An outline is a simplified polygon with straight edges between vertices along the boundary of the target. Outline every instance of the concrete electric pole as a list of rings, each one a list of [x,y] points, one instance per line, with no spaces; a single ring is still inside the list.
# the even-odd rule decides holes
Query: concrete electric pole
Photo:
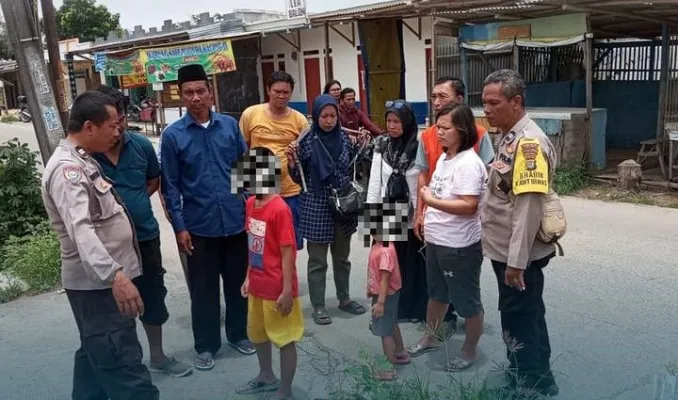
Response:
[[[49,59],[50,76],[52,87],[55,90],[56,98],[59,108],[62,126],[67,127],[68,123],[68,107],[65,93],[65,83],[63,77],[62,64],[58,40],[58,36],[56,24],[56,12],[52,0],[41,0],[42,8],[44,29]]]
[[[59,109],[54,89],[50,83],[46,71],[43,48],[40,33],[36,28],[36,24],[30,0],[0,0],[0,4],[6,21],[8,34],[14,50],[18,67],[19,77],[26,94],[33,119],[32,119],[43,162],[45,164],[60,141],[64,136],[64,129],[60,120]]]

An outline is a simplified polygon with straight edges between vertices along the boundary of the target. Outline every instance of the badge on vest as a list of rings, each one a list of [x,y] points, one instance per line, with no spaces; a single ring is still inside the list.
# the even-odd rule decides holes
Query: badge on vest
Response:
[[[72,184],[76,184],[77,183],[81,180],[83,172],[82,168],[77,166],[65,166],[63,169],[63,174],[65,179]]]
[[[524,193],[540,193],[545,194],[549,192],[549,177],[548,162],[542,150],[541,145],[538,139],[524,138],[520,139],[516,148],[513,178],[513,190],[516,195]]]

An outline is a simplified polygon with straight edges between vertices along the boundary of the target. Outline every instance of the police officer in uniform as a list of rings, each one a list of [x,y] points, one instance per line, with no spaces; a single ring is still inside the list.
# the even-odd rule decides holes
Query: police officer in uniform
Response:
[[[545,318],[545,306],[543,301],[544,277],[543,270],[555,253],[555,246],[538,241],[537,236],[541,221],[544,195],[548,193],[556,164],[555,151],[549,139],[525,111],[525,83],[519,73],[511,70],[498,70],[486,77],[482,97],[485,114],[491,126],[497,127],[502,135],[495,160],[490,166],[488,181],[488,191],[481,216],[483,232],[482,238],[485,256],[491,259],[499,287],[499,308],[510,367],[509,386],[523,396],[543,395],[550,396],[558,395],[559,390],[550,368],[550,344]]]
[[[152,383],[150,373],[142,363],[142,350],[136,333],[135,318],[144,312],[144,305],[132,280],[141,274],[139,253],[132,221],[106,177],[90,154],[109,150],[119,135],[118,125],[119,119],[115,99],[97,91],[87,91],[76,98],[71,110],[67,137],[61,141],[45,167],[42,182],[42,196],[50,221],[60,240],[62,269],[62,282],[74,315],[82,344],[75,354],[72,400],[154,400],[159,399],[159,391]]]

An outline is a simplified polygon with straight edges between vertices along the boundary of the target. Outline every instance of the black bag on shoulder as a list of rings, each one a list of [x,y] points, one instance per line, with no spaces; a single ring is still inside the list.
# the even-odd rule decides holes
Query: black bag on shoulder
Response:
[[[330,195],[328,199],[330,209],[335,218],[339,220],[351,219],[356,217],[363,212],[364,206],[367,200],[367,189],[356,178],[356,162],[360,152],[359,150],[351,162],[353,173],[352,180],[340,188],[329,187],[330,191]]]

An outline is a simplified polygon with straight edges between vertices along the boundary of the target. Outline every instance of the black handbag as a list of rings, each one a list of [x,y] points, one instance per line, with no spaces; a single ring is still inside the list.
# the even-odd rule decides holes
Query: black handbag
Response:
[[[356,178],[357,171],[356,162],[362,151],[358,151],[350,164],[353,164],[353,179],[341,188],[337,188],[329,187],[330,195],[328,199],[330,209],[335,218],[339,220],[351,219],[354,218],[363,212],[365,204],[367,200],[367,190]],[[326,148],[327,156],[329,157],[329,153]]]

